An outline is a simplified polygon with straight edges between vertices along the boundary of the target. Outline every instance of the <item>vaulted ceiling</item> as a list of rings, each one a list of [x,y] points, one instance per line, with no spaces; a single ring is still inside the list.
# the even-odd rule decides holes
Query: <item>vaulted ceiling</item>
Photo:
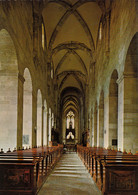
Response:
[[[49,0],[45,5],[42,14],[45,28],[47,47],[47,49],[49,60],[54,71],[54,77],[56,79],[60,93],[66,88],[70,88],[73,87],[79,89],[83,94],[85,90],[85,86],[88,81],[89,77],[89,71],[90,65],[93,61],[93,57],[96,46],[97,39],[100,20],[101,18],[102,12],[98,4],[95,0]]]

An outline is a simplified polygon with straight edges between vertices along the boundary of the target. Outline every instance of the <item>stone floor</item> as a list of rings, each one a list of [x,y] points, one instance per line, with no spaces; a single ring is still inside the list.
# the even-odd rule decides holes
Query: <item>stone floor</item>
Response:
[[[65,153],[67,154],[63,154],[62,158],[60,160],[53,171],[47,179],[46,181],[39,192],[38,195],[101,195],[101,193],[94,182],[87,170],[80,159],[76,153]]]

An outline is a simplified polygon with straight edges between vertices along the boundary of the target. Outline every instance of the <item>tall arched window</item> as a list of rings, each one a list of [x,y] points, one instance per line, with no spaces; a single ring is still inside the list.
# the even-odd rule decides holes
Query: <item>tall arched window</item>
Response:
[[[72,129],[74,129],[75,125],[75,121],[74,117],[75,119],[75,114],[71,111],[69,111],[66,118],[67,125],[67,129],[69,129],[71,125]]]

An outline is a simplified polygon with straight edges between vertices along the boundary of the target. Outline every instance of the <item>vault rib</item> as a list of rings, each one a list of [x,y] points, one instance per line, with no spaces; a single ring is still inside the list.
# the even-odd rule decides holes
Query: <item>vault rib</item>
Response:
[[[52,34],[49,42],[49,46],[48,47],[50,51],[52,50],[52,46],[55,40],[57,35],[61,29],[67,18],[72,14],[74,14],[77,19],[83,28],[86,34],[86,36],[87,36],[91,46],[92,52],[94,52],[95,48],[93,38],[89,28],[86,22],[85,21],[76,9],[80,6],[84,4],[84,3],[91,2],[95,2],[94,0],[90,0],[82,1],[78,2],[72,6],[72,5],[64,1],[54,1],[52,0],[47,3],[57,3],[65,7],[67,10],[63,16],[61,18],[55,28]]]

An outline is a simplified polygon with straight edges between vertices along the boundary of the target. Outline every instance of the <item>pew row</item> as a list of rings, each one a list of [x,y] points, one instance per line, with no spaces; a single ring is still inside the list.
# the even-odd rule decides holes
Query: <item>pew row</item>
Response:
[[[0,195],[4,195],[3,194],[7,195],[11,194],[20,195],[26,194],[27,195],[35,195],[40,189],[42,185],[53,168],[60,158],[63,152],[63,145],[58,145],[60,146],[34,148],[27,150],[23,150],[12,152],[4,153],[0,154]]]
[[[90,173],[98,187],[102,192],[105,195],[115,195],[119,194],[128,195],[134,195],[138,194],[138,156],[136,155],[129,154],[123,153],[119,151],[111,150],[106,149],[97,147],[89,147],[77,146],[77,150],[78,154]]]

